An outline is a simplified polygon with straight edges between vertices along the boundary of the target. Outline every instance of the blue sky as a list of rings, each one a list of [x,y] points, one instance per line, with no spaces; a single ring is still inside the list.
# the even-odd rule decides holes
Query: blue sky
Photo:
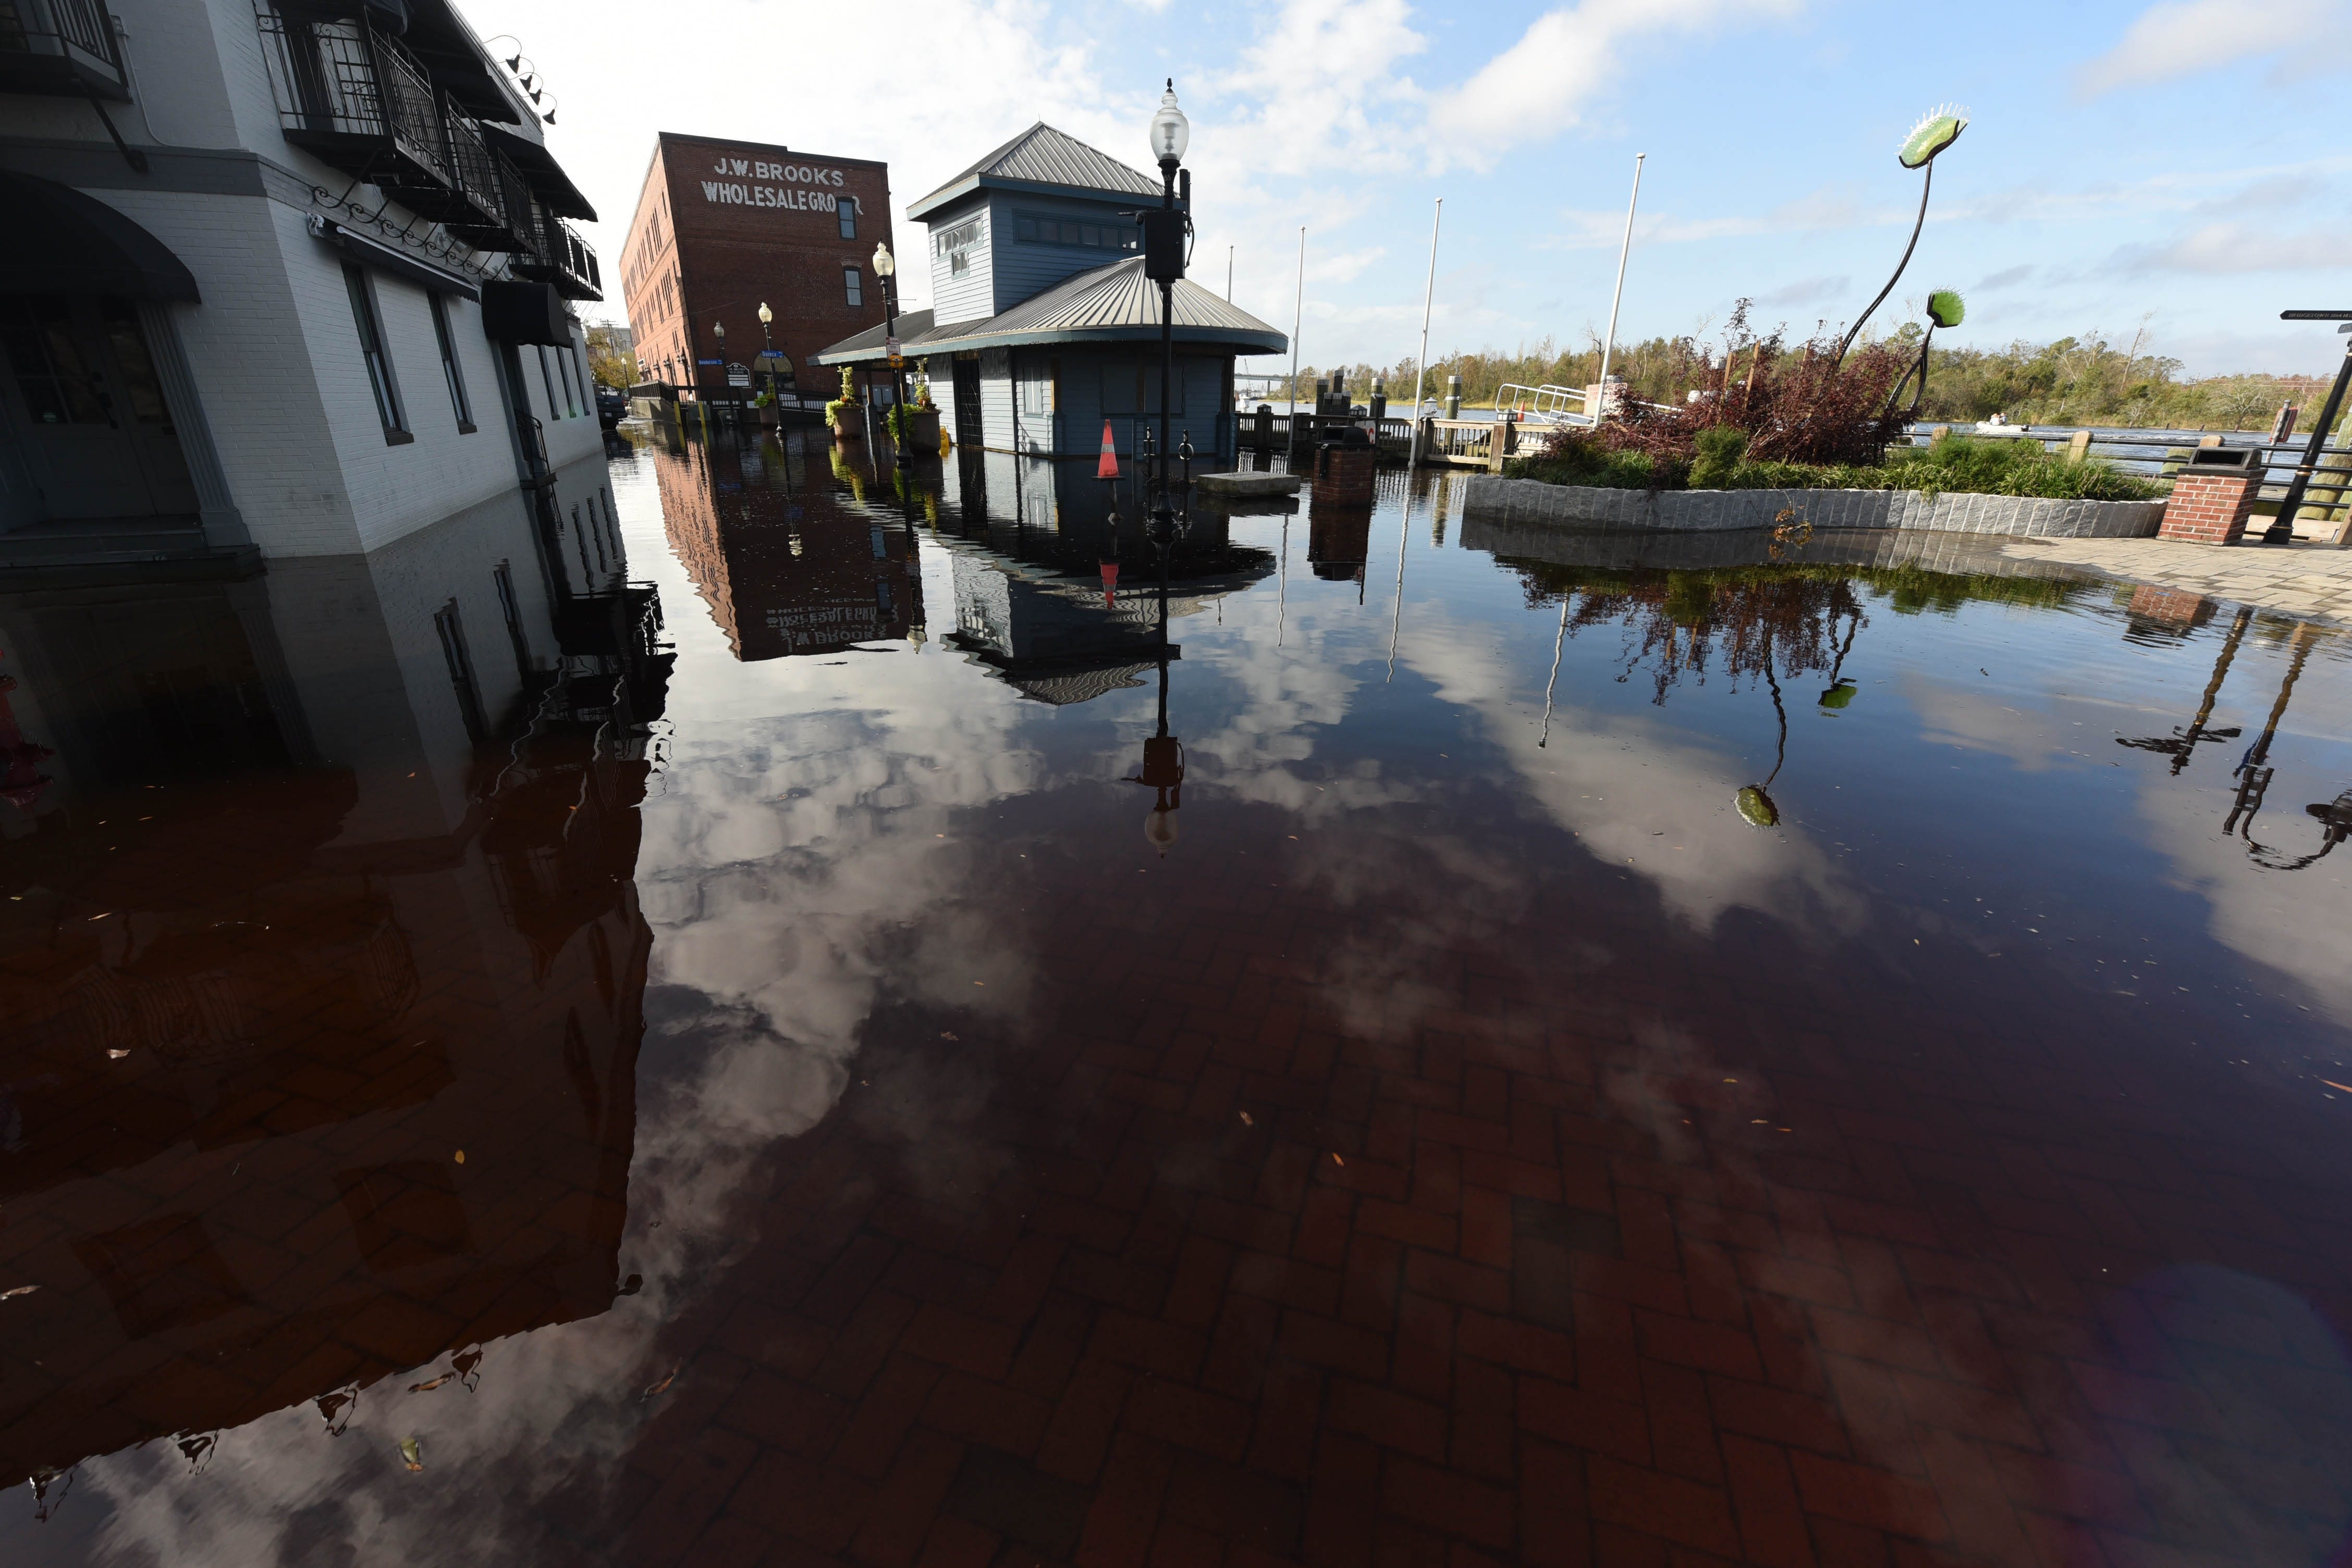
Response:
[[[1307,226],[1304,359],[1389,362],[1415,351],[1433,199],[1445,198],[1432,352],[1583,339],[1603,328],[1634,153],[1648,153],[1619,339],[1710,330],[1744,294],[1761,325],[1841,323],[1868,302],[1900,254],[1920,189],[1893,149],[1923,111],[1946,101],[1966,105],[1973,124],[1942,160],[1920,252],[1881,319],[1935,287],[1959,287],[1970,303],[1959,341],[1986,344],[2101,331],[2183,360],[2189,374],[2332,370],[2340,344],[2330,330],[2279,322],[2281,308],[2352,305],[2351,153],[2340,152],[2313,40],[2343,36],[2352,0],[2226,0],[1909,7],[1818,0],[1616,0],[1436,6],[1399,0],[1259,0],[1259,4],[935,0],[863,5],[710,0],[662,12],[576,0],[459,0],[480,33],[517,37],[562,108],[550,142],[607,219],[589,237],[614,258],[657,130],[741,136],[818,153],[889,160],[898,211],[995,144],[1041,118],[1139,165],[1160,79],[1172,74],[1193,126],[1198,280],[1222,290],[1232,245],[1237,303],[1290,330],[1300,225]]]

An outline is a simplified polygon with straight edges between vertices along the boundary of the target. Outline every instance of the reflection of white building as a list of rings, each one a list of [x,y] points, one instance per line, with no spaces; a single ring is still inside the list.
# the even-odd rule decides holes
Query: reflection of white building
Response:
[[[597,480],[581,466],[601,449],[574,302],[601,297],[596,260],[563,220],[594,216],[545,149],[541,114],[490,58],[446,0],[23,0],[0,13],[0,223],[11,238],[0,267],[0,553],[7,563],[357,553],[479,508],[526,513],[545,532],[569,526]]]
[[[368,553],[279,561],[234,575],[207,565],[136,583],[0,590],[0,752],[14,764],[0,811],[0,1195],[11,1225],[10,1281],[39,1288],[12,1303],[0,1391],[0,1476],[38,1475],[168,1434],[204,1434],[310,1400],[331,1426],[393,1373],[537,1326],[603,1313],[625,1283],[620,1250],[635,1133],[635,1068],[650,937],[634,881],[648,736],[667,678],[650,589],[574,593],[560,555],[543,563],[531,519],[519,508],[453,519]]]

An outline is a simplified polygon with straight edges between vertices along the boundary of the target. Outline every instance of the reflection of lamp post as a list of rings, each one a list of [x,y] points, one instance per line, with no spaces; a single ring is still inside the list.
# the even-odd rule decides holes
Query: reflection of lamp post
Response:
[[[1952,108],[1940,108],[1930,112],[1916,126],[1898,149],[1898,161],[1905,169],[1925,169],[1921,202],[1914,231],[1893,277],[1857,321],[1840,345],[1836,361],[1841,363],[1867,320],[1890,293],[1908,264],[1924,225],[1935,158],[1955,142],[1969,122],[1965,114]]]
[[[2252,617],[2252,610],[2242,608],[2226,637],[2191,725],[2169,737],[2118,738],[2117,744],[2171,755],[2171,773],[2177,777],[2186,767],[2198,742],[2236,738],[2242,731],[2237,726],[2208,732],[2204,727],[2210,718],[2219,692]]]
[[[1162,857],[1178,837],[1173,813],[1181,807],[1181,786],[1184,777],[1184,755],[1181,739],[1168,733],[1168,690],[1170,651],[1167,637],[1169,601],[1169,563],[1167,548],[1155,541],[1160,565],[1157,637],[1158,695],[1157,732],[1145,740],[1142,770],[1129,780],[1155,789],[1157,797],[1145,823],[1145,836]]]
[[[2240,779],[2239,788],[2224,824],[2225,833],[2238,830],[2242,818],[2250,846],[2252,820],[2259,812],[2274,771],[2266,761],[2276,731],[2306,660],[2311,642],[2316,638],[2314,627],[2308,623],[2300,623],[2293,635],[2289,667],[2261,735],[2248,750],[2234,771]]]
[[[758,318],[762,327],[763,342],[762,358],[768,378],[767,389],[772,407],[775,398],[774,364],[774,353],[770,328],[772,321],[772,312],[764,300],[758,307]]]

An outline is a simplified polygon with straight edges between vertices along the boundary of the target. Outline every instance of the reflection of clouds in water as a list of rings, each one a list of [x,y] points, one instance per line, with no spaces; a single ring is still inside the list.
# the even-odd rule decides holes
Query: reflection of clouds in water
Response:
[[[1900,678],[1899,691],[1920,721],[1922,741],[2002,756],[2021,772],[2036,773],[2079,764],[2109,763],[2116,733],[2160,732],[2165,724],[2145,709],[2073,695],[2034,696],[2005,688],[1979,692],[1907,668]],[[2154,724],[2157,731],[2132,728]]]
[[[2287,975],[2339,1023],[2352,1024],[2352,974],[2343,963],[2341,933],[2352,924],[2352,847],[2341,847],[2308,868],[2294,871],[2260,868],[2250,859],[2246,842],[2221,830],[2233,782],[2227,777],[2228,758],[2204,757],[2178,781],[2155,771],[2139,791],[2139,807],[2149,844],[2170,860],[2177,884],[2206,900],[2210,935],[2245,958]],[[2303,810],[2309,792],[2296,794],[2296,782],[2281,773],[2252,829],[2257,841],[2276,845],[2291,855],[2311,854],[2323,841],[2322,826]]]
[[[1513,704],[1521,689],[1515,672],[1465,628],[1429,626],[1433,613],[1416,609],[1423,624],[1402,659],[1433,683],[1445,702],[1483,718],[1487,739],[1511,765],[1530,799],[1604,865],[1628,870],[1653,882],[1669,911],[1704,931],[1730,908],[1748,908],[1777,917],[1793,931],[1821,922],[1841,931],[1857,928],[1864,915],[1862,897],[1802,827],[1785,823],[1778,831],[1758,830],[1740,817],[1732,801],[1738,789],[1761,776],[1769,761],[1733,759],[1715,751],[1661,717],[1617,718],[1574,707],[1570,685],[1553,711],[1549,746],[1538,747],[1538,714]]]
[[[537,1510],[557,1490],[596,1487],[653,1409],[639,1394],[669,1369],[653,1364],[659,1328],[733,1248],[745,1175],[764,1148],[812,1127],[840,1099],[859,1031],[885,988],[944,1006],[1015,1017],[1028,989],[1030,952],[998,912],[954,904],[972,868],[954,827],[959,814],[1039,784],[1044,761],[1014,741],[1018,698],[949,659],[902,658],[861,668],[860,703],[783,720],[743,711],[742,686],[700,712],[681,700],[667,779],[643,807],[639,897],[656,933],[622,1271],[644,1275],[642,1290],[598,1316],[509,1338],[487,1346],[478,1391],[404,1392],[416,1376],[388,1376],[366,1391],[350,1430],[330,1439],[309,1402],[226,1433],[205,1474],[191,1479],[171,1446],[158,1443],[85,1464],[80,1482],[113,1510],[98,1540],[100,1557],[122,1563],[300,1562],[361,1542],[365,1561],[493,1564],[561,1553]],[[952,1111],[938,1095],[892,1110],[909,1132]],[[426,1471],[407,1474],[395,1446],[421,1436]],[[731,689],[685,672],[681,691]],[[838,672],[793,670],[793,682],[835,677]]]

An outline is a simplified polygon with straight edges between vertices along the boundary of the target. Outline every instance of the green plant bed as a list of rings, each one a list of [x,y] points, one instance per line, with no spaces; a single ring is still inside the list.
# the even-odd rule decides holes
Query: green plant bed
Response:
[[[1506,475],[1561,485],[1652,489],[1876,489],[2002,495],[2070,500],[2147,500],[2163,496],[2165,486],[2122,472],[2101,459],[2073,460],[2027,441],[1949,438],[1937,447],[1896,448],[1882,466],[1827,465],[1749,461],[1745,456],[1745,433],[1716,428],[1700,434],[1696,458],[1687,462],[1603,447],[1585,437],[1565,437],[1550,451],[1507,465]]]

